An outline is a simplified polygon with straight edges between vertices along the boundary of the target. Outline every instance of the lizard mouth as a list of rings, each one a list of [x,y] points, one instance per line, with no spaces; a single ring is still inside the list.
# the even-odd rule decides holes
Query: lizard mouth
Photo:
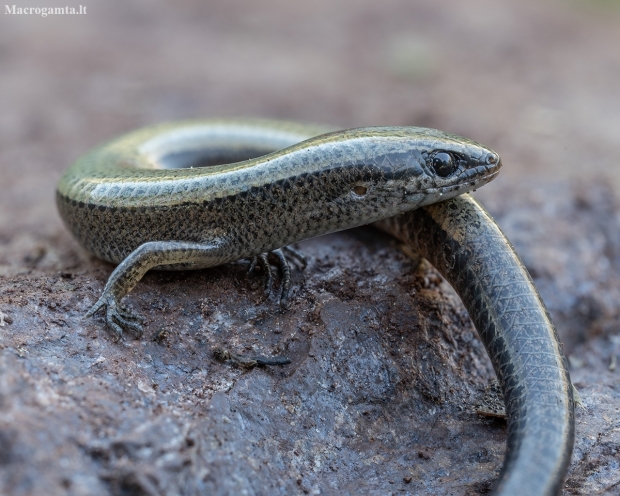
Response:
[[[445,200],[466,192],[473,191],[493,180],[499,173],[499,168],[497,168],[492,171],[482,176],[475,176],[470,180],[466,180],[453,185],[436,187],[427,189],[426,192],[430,194],[435,194],[438,196],[445,196]]]

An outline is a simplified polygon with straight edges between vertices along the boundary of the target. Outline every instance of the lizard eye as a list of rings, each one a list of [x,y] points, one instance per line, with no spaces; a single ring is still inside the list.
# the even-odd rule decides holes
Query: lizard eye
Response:
[[[452,174],[456,170],[458,166],[456,162],[450,153],[441,151],[440,152],[436,152],[431,155],[431,163],[432,167],[438,176],[442,177],[446,177]]]

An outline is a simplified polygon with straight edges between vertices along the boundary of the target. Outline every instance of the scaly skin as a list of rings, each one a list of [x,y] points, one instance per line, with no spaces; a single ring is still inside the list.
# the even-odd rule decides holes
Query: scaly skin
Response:
[[[306,238],[380,220],[376,225],[411,245],[438,268],[461,296],[489,353],[505,396],[509,432],[507,456],[495,492],[502,495],[544,495],[560,493],[570,458],[574,434],[574,409],[571,383],[556,332],[530,278],[513,249],[489,215],[467,195],[432,205],[483,185],[497,174],[501,162],[493,151],[463,138],[423,128],[365,128],[321,135],[323,128],[278,122],[245,120],[174,123],[136,131],[88,154],[67,171],[58,185],[57,203],[64,221],[84,247],[101,258],[120,264],[112,274],[99,301],[89,313],[105,308],[107,323],[119,337],[125,327],[141,332],[137,319],[121,307],[120,301],[150,268],[185,269],[207,267],[250,256],[265,265],[265,253]],[[461,157],[458,169],[442,177],[433,166],[433,158],[443,151]],[[162,170],[162,166],[180,167],[246,160],[238,163],[194,169]]]
[[[506,458],[496,486],[496,493],[503,495],[551,495],[560,494],[569,464],[574,441],[574,405],[572,384],[556,330],[529,274],[507,239],[488,213],[469,194],[382,221],[374,225],[404,242],[432,263],[453,286],[466,306],[495,368],[504,397],[508,422],[508,440]]]
[[[467,139],[430,129],[410,127],[366,128],[329,133],[308,139],[308,128],[271,121],[202,121],[162,125],[139,130],[97,149],[76,162],[60,179],[56,200],[63,220],[82,245],[96,256],[119,264],[109,279],[102,296],[88,314],[104,309],[108,326],[120,337],[124,328],[141,333],[140,320],[122,307],[120,302],[148,270],[205,268],[269,252],[303,239],[362,225],[469,191],[490,181],[498,172],[501,165],[497,153]],[[182,166],[265,153],[275,148],[279,151],[241,162],[208,167],[164,169],[160,166],[176,162]],[[438,174],[432,164],[437,153],[452,155],[455,168],[451,174]]]

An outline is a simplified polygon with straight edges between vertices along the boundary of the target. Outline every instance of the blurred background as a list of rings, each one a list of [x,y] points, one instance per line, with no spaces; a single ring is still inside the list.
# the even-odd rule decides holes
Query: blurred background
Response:
[[[53,184],[67,165],[93,146],[136,127],[167,120],[221,116],[259,116],[325,123],[341,128],[372,125],[416,125],[434,127],[473,138],[499,151],[505,165],[498,183],[531,176],[597,178],[605,177],[620,186],[620,49],[620,2],[599,0],[430,2],[393,0],[314,1],[132,1],[85,2],[87,15],[1,15],[0,20],[0,167],[6,192],[0,198],[3,213],[20,204],[20,222],[35,223],[50,205]],[[17,6],[58,6],[53,3],[34,0]],[[58,221],[45,214],[46,223]]]
[[[216,375],[194,330],[166,348],[149,340],[111,343],[98,320],[82,321],[83,306],[97,296],[112,267],[87,258],[61,224],[54,203],[55,185],[63,169],[92,147],[138,127],[176,119],[249,116],[323,123],[339,128],[385,125],[429,126],[472,138],[500,152],[504,166],[498,179],[478,193],[523,257],[555,319],[571,365],[571,374],[590,413],[577,413],[577,442],[566,491],[572,494],[613,494],[619,483],[620,430],[616,362],[620,349],[620,228],[617,199],[620,185],[620,0],[423,1],[405,0],[290,1],[194,0],[82,0],[86,15],[12,15],[1,5],[0,30],[0,307],[10,325],[0,327],[0,483],[1,489],[43,487],[76,488],[74,494],[99,494],[92,488],[139,488],[149,495],[149,479],[135,479],[155,465],[149,461],[127,476],[125,456],[119,451],[111,433],[131,447],[147,422],[180,422],[208,445],[212,431],[190,392],[175,404],[162,389],[181,391],[191,378],[211,408],[218,408],[215,394],[237,381],[237,372],[223,367]],[[388,419],[377,428],[394,449],[362,438],[354,467],[362,467],[376,455],[377,495],[395,487],[383,458],[389,454],[403,492],[408,487],[399,462],[418,470],[424,460],[440,469],[427,471],[426,487],[457,494],[489,491],[504,453],[505,427],[465,415],[461,407],[490,377],[485,355],[470,337],[464,316],[454,351],[452,338],[438,337],[437,369],[474,362],[479,373],[468,382],[425,374],[448,391],[445,403],[418,391],[388,397],[376,418]],[[196,300],[217,295],[221,287],[204,291],[205,280],[230,281],[229,273],[205,272],[171,281],[151,276],[131,296],[151,313],[151,334],[170,294],[181,313],[173,316],[200,323],[202,331],[220,332],[207,314],[180,297],[188,287]],[[337,470],[319,467],[304,454],[292,461],[317,478],[307,488],[321,487]],[[429,454],[432,441],[413,439],[409,406],[420,405],[419,425],[445,443]],[[183,346],[194,346],[208,374],[193,377],[194,367],[178,365],[190,355]],[[190,465],[198,473],[183,478],[175,467],[169,468],[170,481],[204,480],[204,461]],[[360,360],[371,378],[380,363],[397,360],[387,351],[378,362]],[[66,6],[53,1],[21,0],[17,8]],[[374,405],[353,418],[357,432],[376,434],[362,421]],[[402,417],[389,418],[391,401],[403,401]],[[315,446],[319,452],[334,433],[327,427]],[[234,314],[240,289],[234,285],[228,312]],[[238,472],[234,459],[215,484]],[[388,374],[386,390],[398,392],[399,380]],[[254,384],[266,399],[274,382]],[[324,412],[320,403],[307,413],[312,422]],[[286,475],[293,488],[305,488],[296,474]],[[343,477],[355,484],[364,478],[343,469]],[[91,436],[75,442],[72,425]],[[408,378],[422,360],[399,369]],[[339,249],[309,244],[310,251],[331,250],[334,258]],[[408,344],[416,354],[422,337],[411,337]],[[301,330],[307,344],[323,339]],[[150,447],[167,441],[161,436],[144,441]],[[83,453],[88,452],[100,473],[89,466]],[[247,380],[265,380],[266,374],[248,374]],[[271,433],[255,444],[269,447]],[[251,482],[256,473],[251,471],[238,478]],[[159,367],[170,375],[147,375]],[[217,474],[217,458],[209,467]]]

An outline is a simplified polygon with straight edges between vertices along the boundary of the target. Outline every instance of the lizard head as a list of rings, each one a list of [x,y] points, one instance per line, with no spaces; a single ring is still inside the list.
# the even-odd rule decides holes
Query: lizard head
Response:
[[[359,178],[351,184],[351,196],[362,200],[369,195],[374,195],[378,199],[402,204],[402,211],[448,199],[463,193],[474,190],[495,178],[501,167],[501,159],[496,152],[472,140],[433,129],[414,127],[401,127],[397,128],[367,128],[354,130],[358,139],[364,141],[363,148],[367,156],[356,160]]]

